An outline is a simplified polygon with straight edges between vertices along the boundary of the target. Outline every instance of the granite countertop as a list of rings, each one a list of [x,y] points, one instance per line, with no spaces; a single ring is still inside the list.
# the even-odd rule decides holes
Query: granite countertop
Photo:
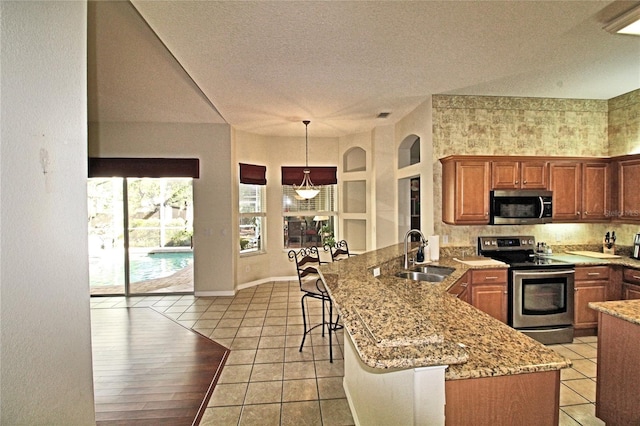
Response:
[[[622,301],[592,302],[587,305],[591,308],[632,323],[640,325],[640,300],[620,300]]]
[[[449,258],[442,258],[433,264],[456,268],[442,283],[421,282],[394,277],[394,273],[400,269],[404,250],[402,243],[326,265],[321,267],[331,296],[341,315],[341,319],[362,361],[370,367],[381,369],[402,369],[436,365],[449,365],[445,375],[446,380],[508,375],[529,372],[556,370],[570,366],[571,362],[550,349],[448,293],[447,290],[469,270],[488,267],[464,265]],[[380,268],[380,276],[373,277],[373,268]]]

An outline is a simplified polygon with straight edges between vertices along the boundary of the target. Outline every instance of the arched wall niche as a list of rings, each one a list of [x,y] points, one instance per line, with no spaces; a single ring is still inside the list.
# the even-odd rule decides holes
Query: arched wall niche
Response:
[[[398,150],[398,168],[400,169],[420,162],[420,137],[414,134],[413,134],[406,137],[400,144]]]
[[[343,168],[344,172],[366,171],[366,151],[359,147],[353,147],[345,152],[343,156]]]

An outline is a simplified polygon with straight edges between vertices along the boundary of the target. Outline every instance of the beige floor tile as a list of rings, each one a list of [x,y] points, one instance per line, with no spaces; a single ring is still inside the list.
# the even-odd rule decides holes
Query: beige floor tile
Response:
[[[279,326],[263,326],[262,331],[262,336],[284,336],[286,333],[286,326],[282,325],[277,325]]]
[[[282,396],[282,381],[268,381],[266,382],[250,382],[247,389],[245,400],[245,405],[257,404],[280,403]]]
[[[245,349],[257,349],[260,337],[238,337],[234,338],[233,343],[231,348],[232,350]]]
[[[253,364],[256,354],[257,350],[232,350],[227,360],[225,365],[249,364]]]
[[[259,349],[274,348],[283,348],[285,345],[285,336],[261,336],[258,346]]]
[[[285,402],[318,400],[318,392],[316,378],[310,379],[288,380],[283,381],[282,396],[282,401]]]
[[[325,378],[319,378],[317,379],[319,395],[319,399],[342,399],[346,398],[346,397],[343,385],[343,377],[329,377]]]
[[[582,344],[570,344],[565,346],[572,351],[577,353],[585,358],[595,358],[597,355],[597,349],[589,344],[584,343]]]
[[[559,421],[558,425],[561,426],[582,426],[578,422],[571,417],[565,412],[561,409],[560,410],[559,417]]]
[[[208,404],[209,407],[241,405],[243,404],[248,385],[247,383],[237,383],[233,384],[217,384]]]
[[[302,379],[309,378],[316,378],[315,363],[312,361],[304,361],[302,362],[288,362],[284,364],[284,380]]]
[[[587,377],[573,368],[566,368],[561,370],[561,380],[568,380],[583,379]]]
[[[261,335],[262,331],[262,327],[260,326],[241,326],[238,328],[238,332],[236,336],[237,337],[258,337]]]
[[[595,402],[596,396],[596,382],[590,379],[586,378],[585,379],[569,380],[563,382],[564,384],[586,399],[590,402]]]
[[[280,418],[281,404],[260,404],[258,405],[244,405],[240,419],[239,426],[255,426],[276,425],[280,425]]]
[[[286,402],[282,404],[282,411],[281,426],[293,426],[306,425],[311,426],[318,425],[318,426],[322,425],[322,421],[319,403],[318,401],[302,401],[298,402]]]
[[[232,311],[228,310],[222,315],[222,319],[240,319],[244,318],[245,313],[242,311]]]
[[[257,349],[255,363],[273,363],[284,362],[284,348],[273,348],[269,349],[266,348],[262,349]]]
[[[579,424],[583,426],[602,426],[606,424],[602,421],[595,416],[595,404],[582,404],[580,405],[575,405],[561,408],[562,410]]]
[[[226,407],[210,407],[206,409],[202,418],[199,424],[201,426],[237,426],[239,421],[242,409],[242,406],[230,406]]]
[[[589,403],[589,401],[564,384],[563,382],[560,387],[560,406],[562,407],[570,405],[574,405],[583,404]]]
[[[334,359],[333,364],[325,360],[314,361],[316,368],[316,375],[318,378],[323,377],[337,377],[335,376],[344,377],[344,361],[341,359]]]
[[[312,361],[314,360],[313,351],[312,349],[303,349],[303,351],[299,351],[299,341],[297,346],[291,347],[285,347],[285,362],[288,363],[293,362]]]
[[[584,375],[590,378],[596,377],[597,371],[597,364],[591,360],[587,359],[583,359],[581,360],[574,360],[572,367],[573,368]]]
[[[242,364],[240,365],[226,365],[223,369],[219,379],[218,383],[247,383],[252,373],[253,366],[250,364]]]
[[[580,359],[584,358],[584,357],[573,351],[562,345],[553,345],[548,347],[552,349],[561,356],[572,360],[575,359]]]
[[[347,400],[345,399],[332,399],[330,400],[322,400],[320,401],[323,425],[355,425]]]
[[[219,338],[234,338],[238,332],[238,328],[230,328],[216,327],[211,334],[210,337],[214,339]]]
[[[284,363],[267,363],[265,364],[254,364],[250,376],[250,381],[254,382],[261,381],[279,381],[283,380],[283,375]]]

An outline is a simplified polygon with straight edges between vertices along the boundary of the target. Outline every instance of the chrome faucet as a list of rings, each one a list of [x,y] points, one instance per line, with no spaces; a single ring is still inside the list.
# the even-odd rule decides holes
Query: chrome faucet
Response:
[[[421,241],[422,244],[426,244],[425,238],[421,231],[417,229],[410,229],[406,234],[404,238],[404,269],[408,269],[409,267],[408,241],[411,234],[416,233],[420,235]]]

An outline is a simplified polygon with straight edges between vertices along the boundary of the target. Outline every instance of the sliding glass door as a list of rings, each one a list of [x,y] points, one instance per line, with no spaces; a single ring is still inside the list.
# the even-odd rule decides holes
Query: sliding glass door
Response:
[[[193,292],[193,255],[192,248],[193,212],[192,178],[90,178],[88,183],[90,276],[92,295],[122,294],[185,293]]]

